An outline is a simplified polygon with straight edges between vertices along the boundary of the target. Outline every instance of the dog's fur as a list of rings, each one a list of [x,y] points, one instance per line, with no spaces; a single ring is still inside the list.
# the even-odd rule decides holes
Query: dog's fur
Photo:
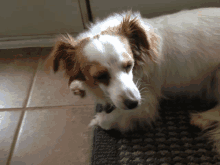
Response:
[[[101,112],[96,114],[95,118],[91,122],[91,126],[97,125],[107,130],[114,128],[123,132],[133,129],[138,122],[138,126],[144,126],[145,122],[149,124],[158,117],[158,106],[160,98],[168,98],[176,95],[183,96],[187,96],[190,98],[199,97],[207,100],[207,102],[214,100],[220,102],[220,73],[219,69],[220,59],[220,8],[201,8],[203,9],[185,10],[174,14],[162,16],[151,19],[145,19],[141,17],[139,13],[126,12],[119,14],[115,14],[90,26],[89,30],[81,34],[75,39],[70,36],[61,38],[56,44],[50,57],[48,65],[52,66],[55,72],[59,70],[61,60],[64,64],[63,69],[68,77],[70,84],[75,81],[80,81],[83,85],[86,91],[92,94],[95,98],[97,103],[105,105],[108,104],[116,106],[112,113]],[[219,103],[215,108],[202,113],[191,115],[191,123],[199,126],[204,129],[208,128],[211,123],[220,121],[220,107]],[[211,136],[219,152],[220,152],[220,127],[217,122],[217,126],[213,131]]]

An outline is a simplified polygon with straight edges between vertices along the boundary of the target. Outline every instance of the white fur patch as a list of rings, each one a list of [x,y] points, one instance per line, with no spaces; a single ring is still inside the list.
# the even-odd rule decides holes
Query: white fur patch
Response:
[[[106,35],[102,35],[98,38],[100,39],[91,39],[91,41],[85,46],[84,50],[84,54],[85,54],[89,61],[96,61],[105,66],[113,65],[116,61],[120,62],[121,61],[124,59],[122,55],[123,52],[127,53],[127,52],[123,44],[120,40],[119,37],[115,36]]]
[[[119,14],[117,13],[111,15],[105,19],[101,21],[99,20],[95,21],[95,23],[90,25],[89,27],[89,31],[88,31],[84,33],[79,34],[79,37],[78,35],[77,40],[83,38],[89,37],[92,38],[98,34],[99,34],[103,31],[107,30],[110,27],[115,27],[119,25],[120,25],[123,20],[123,18],[127,15],[131,13],[129,12],[124,12]],[[139,12],[136,12],[131,14],[131,19],[137,18],[137,20],[138,18],[141,22],[142,18]],[[146,30],[151,30],[149,29],[153,27],[149,24],[145,24],[146,26],[145,25]]]

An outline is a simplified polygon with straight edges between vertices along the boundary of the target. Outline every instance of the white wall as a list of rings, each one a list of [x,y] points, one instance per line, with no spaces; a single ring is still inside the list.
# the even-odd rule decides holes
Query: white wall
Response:
[[[97,17],[101,18],[105,17],[111,13],[114,12],[119,12],[125,10],[131,9],[134,11],[140,11],[143,16],[149,18],[157,16],[164,14],[173,13],[183,9],[189,9],[203,7],[220,7],[220,3],[219,0],[90,0],[90,3],[93,17],[95,18]]]

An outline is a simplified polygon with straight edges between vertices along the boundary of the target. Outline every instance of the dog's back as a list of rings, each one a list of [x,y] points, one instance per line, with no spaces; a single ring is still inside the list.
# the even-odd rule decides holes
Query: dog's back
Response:
[[[158,83],[158,77],[162,78],[161,80],[161,84],[157,84],[158,86],[162,86],[162,90],[168,94],[172,94],[175,89],[175,95],[179,92],[180,94],[184,92],[189,93],[201,95],[200,90],[206,86],[206,88],[210,88],[211,82],[215,73],[215,71],[218,67],[220,63],[220,8],[201,8],[203,9],[188,10],[190,11],[185,10],[174,14],[168,15],[163,16],[151,19],[144,19],[145,23],[150,23],[154,28],[155,32],[158,33],[161,38],[161,43],[159,49],[160,55],[162,59],[155,76],[155,70],[153,71],[154,75],[152,78]]]

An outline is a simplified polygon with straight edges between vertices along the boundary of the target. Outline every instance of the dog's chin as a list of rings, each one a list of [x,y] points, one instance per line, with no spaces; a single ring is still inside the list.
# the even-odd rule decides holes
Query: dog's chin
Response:
[[[125,104],[120,103],[118,104],[114,104],[116,108],[123,110],[130,111],[135,110],[141,105],[140,101],[139,101],[137,106],[132,108],[128,108]]]
[[[106,106],[103,107],[103,109],[106,113],[110,113],[117,108],[119,109],[126,110],[134,110],[137,108],[131,109],[130,109],[124,106],[122,107],[118,107],[113,104],[108,103],[104,105]]]
[[[128,107],[124,106],[115,106],[114,104],[115,107],[122,110],[131,111],[136,109],[137,107],[138,109],[138,105],[136,108],[129,109]]]
[[[104,107],[104,109],[106,113],[110,113],[117,108],[114,104],[106,104]]]
[[[103,111],[107,113],[111,113],[112,111],[116,109],[116,106],[113,104],[108,103],[104,105],[103,104],[99,104],[99,102],[96,106],[96,112],[102,112]]]

